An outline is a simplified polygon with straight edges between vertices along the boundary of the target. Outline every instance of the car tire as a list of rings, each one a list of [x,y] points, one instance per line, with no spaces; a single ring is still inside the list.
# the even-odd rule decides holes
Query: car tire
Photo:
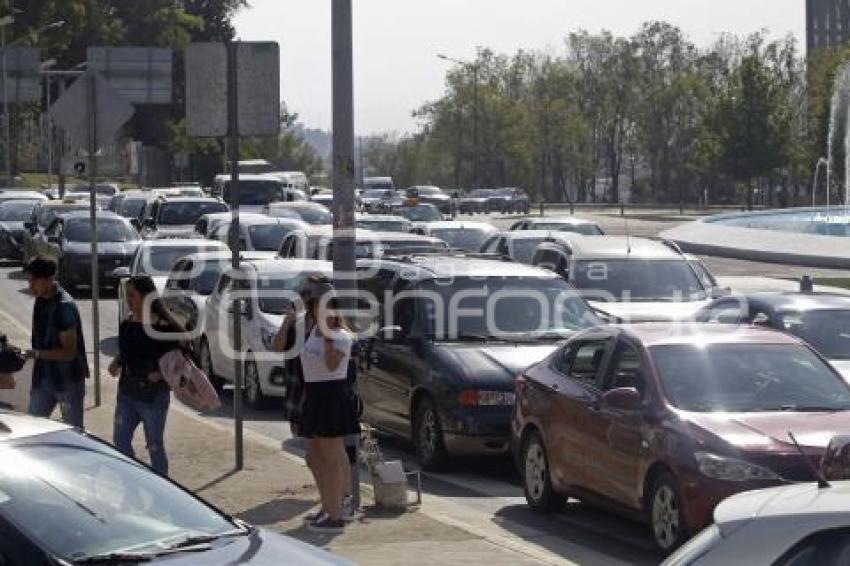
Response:
[[[654,479],[646,500],[648,520],[653,540],[658,549],[662,551],[665,555],[673,552],[689,538],[684,515],[684,506],[678,482],[672,474],[665,471],[657,475]]]
[[[520,465],[524,494],[528,504],[534,511],[545,513],[561,509],[566,504],[566,497],[555,492],[551,483],[551,474],[548,459],[548,455],[540,433],[536,429],[526,436],[522,446]]]
[[[244,370],[244,380],[243,397],[247,405],[253,409],[260,409],[266,406],[268,399],[263,392],[257,365],[255,361],[250,360],[245,363]]]
[[[211,354],[208,342],[206,337],[202,337],[200,345],[199,354],[200,362],[202,371],[206,374],[210,382],[213,386],[217,393],[221,394],[224,388],[224,380],[215,374],[211,358]]]
[[[448,456],[445,446],[444,434],[435,403],[429,396],[425,396],[417,403],[414,414],[413,429],[413,438],[415,450],[419,461],[423,469],[430,471],[442,471],[446,469],[448,464]]]

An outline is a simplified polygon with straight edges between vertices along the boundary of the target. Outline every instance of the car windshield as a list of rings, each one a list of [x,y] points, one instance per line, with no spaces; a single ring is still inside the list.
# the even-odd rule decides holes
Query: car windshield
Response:
[[[219,251],[223,249],[217,245],[206,245],[200,243],[198,244],[189,246],[165,245],[155,245],[144,248],[143,254],[140,258],[140,263],[137,270],[139,274],[145,274],[153,276],[164,276],[168,274],[176,261],[185,256],[192,254],[210,251]]]
[[[649,260],[643,259],[603,260],[574,261],[571,280],[577,288],[587,291],[596,291],[600,293],[598,300],[605,300],[643,302],[657,301],[662,302],[679,302],[691,300],[701,300],[706,298],[706,292],[694,271],[688,262],[683,260]]]
[[[248,226],[249,237],[254,249],[260,251],[278,251],[285,236],[295,229],[291,226],[279,224],[259,224]]]
[[[356,221],[356,228],[361,229],[385,232],[408,232],[409,226],[409,222],[396,221],[388,220],[362,219]]]
[[[813,310],[804,312],[785,312],[780,315],[782,327],[787,331],[799,337],[808,343],[824,356],[831,359],[850,360],[850,310]]]
[[[443,218],[439,210],[433,206],[416,206],[412,207],[404,207],[395,210],[399,215],[404,217],[413,222],[422,222],[441,221]]]
[[[138,218],[141,214],[147,200],[143,198],[125,198],[121,203],[117,212],[121,215],[128,218]]]
[[[362,198],[378,199],[383,198],[386,191],[385,189],[370,189],[363,192]]]
[[[118,189],[111,185],[95,185],[95,194],[102,196],[109,196],[111,197],[118,193]]]
[[[257,279],[258,301],[259,308],[263,313],[281,315],[291,310],[293,300],[298,296],[297,291],[302,288],[306,279],[313,274],[305,273],[300,273],[287,277],[265,277]]]
[[[531,229],[538,230],[547,230],[559,232],[576,233],[576,234],[592,236],[597,235],[602,235],[603,233],[596,225],[592,224],[551,223],[534,223]]]
[[[665,394],[671,404],[683,410],[698,412],[750,412],[808,410],[842,411],[850,409],[850,387],[807,347],[801,345],[733,344],[688,345],[657,345],[649,349]]]
[[[424,196],[428,195],[431,196],[438,195],[442,195],[443,193],[441,189],[437,187],[415,187],[412,189],[417,190],[420,196]]]
[[[378,245],[383,254],[394,252],[399,253],[432,253],[449,249],[446,243],[438,240],[433,241],[429,240],[422,241],[418,240],[397,240],[385,239],[379,241]]]
[[[331,212],[323,208],[315,207],[297,207],[292,209],[304,222],[314,225],[320,225],[331,224],[332,218]]]
[[[0,443],[0,517],[22,531],[25,536],[65,562],[75,562],[89,557],[115,553],[155,553],[190,536],[203,535],[216,536],[234,531],[237,527],[223,516],[188,493],[139,464],[94,441],[80,441],[76,433],[61,432],[14,444]]]
[[[431,236],[438,238],[446,242],[452,248],[460,249],[470,251],[478,251],[492,231],[481,228],[457,228],[446,228],[430,229]]]
[[[510,257],[521,263],[527,264],[531,264],[533,259],[534,254],[537,249],[547,238],[545,237],[536,237],[534,238],[513,238],[508,240],[507,244]]]
[[[190,225],[194,226],[201,216],[210,213],[225,212],[229,209],[223,202],[212,201],[205,201],[167,202],[162,204],[159,216],[159,224],[166,225]]]
[[[126,242],[139,239],[137,232],[123,220],[115,220],[97,219],[97,238],[99,242]],[[89,219],[79,219],[66,222],[65,231],[65,237],[68,241],[77,242],[91,242],[91,223]]]
[[[88,210],[90,207],[86,204],[81,204],[77,205],[64,205],[60,207],[45,207],[40,209],[38,215],[38,225],[43,228],[47,226],[61,213],[66,213],[70,212]]]
[[[22,222],[28,220],[31,216],[36,204],[35,202],[9,202],[0,205],[0,221]]]
[[[267,205],[273,202],[284,201],[283,186],[281,182],[274,180],[239,180],[239,205]],[[231,188],[231,184],[229,181],[224,184],[224,192],[223,197],[226,202],[232,203]]]
[[[476,339],[499,338],[514,341],[528,341],[544,336],[558,337],[601,323],[587,305],[569,285],[559,278],[509,277],[468,277],[464,276],[424,282],[415,294],[418,307],[423,313],[426,332],[436,339]],[[404,326],[404,321],[394,323]]]
[[[199,295],[208,296],[213,292],[220,276],[223,272],[229,269],[231,265],[230,260],[209,260],[197,262],[193,267],[192,278],[188,287],[192,289]]]

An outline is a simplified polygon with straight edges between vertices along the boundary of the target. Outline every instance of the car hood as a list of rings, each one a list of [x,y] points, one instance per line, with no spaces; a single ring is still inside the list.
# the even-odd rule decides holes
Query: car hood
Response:
[[[155,562],[170,565],[190,565],[203,564],[211,566],[236,564],[261,565],[281,563],[316,566],[347,566],[354,563],[296,539],[264,530],[259,530],[248,536],[237,537],[213,543],[213,549],[205,552],[187,552],[166,557]]]
[[[195,231],[195,224],[190,225],[158,225],[151,235],[156,238],[166,238],[187,237],[191,237]]]
[[[837,412],[804,412],[800,413],[784,412],[754,413],[687,413],[685,420],[741,450],[758,450],[794,452],[795,448],[788,435],[789,431],[793,433],[800,445],[818,452],[824,450],[834,435],[850,433],[850,410]]]
[[[838,360],[830,359],[829,361],[832,366],[840,373],[844,380],[850,383],[850,360]]]
[[[514,378],[518,372],[546,358],[556,347],[555,343],[542,345],[514,344],[487,344],[465,343],[440,343],[435,346],[437,357],[442,360],[446,372],[457,376],[474,386],[491,386],[501,390],[511,390]]]
[[[650,322],[664,322],[691,319],[699,309],[706,305],[708,301],[670,302],[612,302],[588,301],[591,306],[602,312],[616,317],[625,323]]]
[[[121,255],[130,256],[134,254],[140,243],[139,241],[132,241],[128,242],[98,242],[98,255]],[[68,254],[87,255],[91,254],[91,243],[85,242],[66,242],[63,251]]]

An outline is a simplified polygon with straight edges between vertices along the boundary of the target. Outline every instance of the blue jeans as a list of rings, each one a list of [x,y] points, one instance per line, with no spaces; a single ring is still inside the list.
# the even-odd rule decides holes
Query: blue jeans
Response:
[[[141,422],[145,434],[146,446],[149,453],[151,465],[154,471],[163,476],[168,476],[168,461],[164,445],[164,433],[170,400],[170,390],[164,389],[150,402],[141,401],[119,392],[116,404],[113,435],[113,443],[120,452],[130,457],[136,457],[132,445],[133,437],[136,429]]]
[[[74,380],[66,380],[62,391],[58,391],[52,380],[44,378],[37,388],[32,388],[30,392],[29,414],[40,417],[49,418],[58,404],[63,422],[69,425],[82,429],[84,425],[84,411],[85,383],[84,379]]]

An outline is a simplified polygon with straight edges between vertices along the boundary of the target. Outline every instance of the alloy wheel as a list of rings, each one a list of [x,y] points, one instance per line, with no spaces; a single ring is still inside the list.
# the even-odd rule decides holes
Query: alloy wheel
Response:
[[[665,483],[661,483],[655,491],[652,504],[652,526],[657,544],[664,550],[671,549],[677,542],[680,537],[680,512],[677,499],[672,487]]]
[[[531,498],[535,501],[539,501],[544,497],[546,488],[547,468],[546,457],[539,442],[535,439],[530,442],[526,451],[525,466],[525,479],[527,490]]]

